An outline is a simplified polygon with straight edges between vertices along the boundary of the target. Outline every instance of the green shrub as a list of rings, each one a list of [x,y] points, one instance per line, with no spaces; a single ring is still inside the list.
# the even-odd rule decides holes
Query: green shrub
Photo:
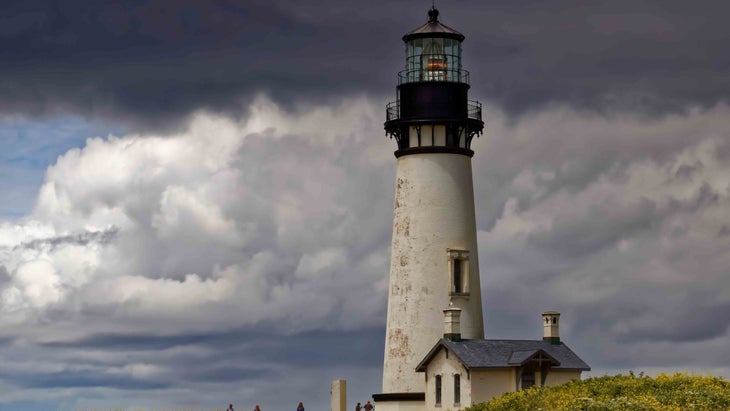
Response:
[[[573,381],[556,387],[533,388],[505,395],[487,402],[469,407],[465,411],[632,411],[730,411],[730,382],[717,377],[681,374],[667,375],[663,374],[653,378],[641,374],[637,375],[631,373],[627,375],[606,376]]]

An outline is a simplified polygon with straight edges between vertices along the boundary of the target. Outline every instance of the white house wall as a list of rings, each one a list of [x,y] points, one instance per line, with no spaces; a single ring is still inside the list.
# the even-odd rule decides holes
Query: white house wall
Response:
[[[557,370],[553,369],[548,372],[545,383],[545,386],[554,386],[566,383],[572,380],[579,379],[581,375],[581,371],[577,371]]]
[[[514,367],[504,369],[482,370],[473,370],[471,373],[471,397],[474,404],[478,403],[485,402],[493,398],[501,396],[506,393],[516,391],[516,376]]]
[[[424,403],[420,401],[390,401],[388,402],[377,402],[376,407],[377,411],[424,411]]]
[[[446,350],[442,349],[431,361],[428,365],[426,373],[427,374],[426,389],[426,405],[425,410],[429,411],[458,410],[467,407],[471,404],[471,395],[469,386],[468,373],[459,360],[451,352],[446,359]],[[440,407],[436,407],[435,402],[435,395],[436,389],[435,385],[436,375],[441,375],[442,379],[442,392],[441,397],[442,401]],[[460,403],[457,405],[454,401],[454,375],[460,374]]]

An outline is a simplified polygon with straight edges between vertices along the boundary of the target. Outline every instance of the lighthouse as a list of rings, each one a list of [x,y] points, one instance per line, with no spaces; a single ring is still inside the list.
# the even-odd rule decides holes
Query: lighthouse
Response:
[[[482,133],[481,104],[468,99],[469,73],[462,68],[462,44],[464,35],[440,22],[438,9],[430,8],[426,23],[403,36],[406,48],[405,69],[398,73],[397,100],[387,105],[385,131],[398,144],[395,153],[397,167],[382,392],[373,396],[379,411],[424,409],[426,376],[415,369],[436,342],[444,335],[444,309],[459,310],[459,332],[462,339],[484,339],[471,159],[474,154],[470,146],[474,138]]]

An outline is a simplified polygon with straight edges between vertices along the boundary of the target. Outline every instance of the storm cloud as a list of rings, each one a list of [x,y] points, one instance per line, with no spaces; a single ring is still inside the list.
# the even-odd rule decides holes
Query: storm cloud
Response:
[[[258,93],[264,92],[291,111],[301,104],[341,101],[348,96],[365,94],[379,98],[393,94],[394,75],[403,66],[401,35],[425,21],[426,3],[373,1],[364,3],[272,1],[220,1],[208,2],[182,1],[135,2],[17,1],[4,3],[0,45],[0,112],[36,115],[73,113],[148,129],[170,130],[181,127],[180,118],[202,109],[238,116]],[[442,20],[467,34],[465,65],[472,73],[473,94],[495,102],[509,114],[520,114],[555,102],[596,111],[630,110],[648,114],[683,111],[689,105],[711,106],[726,99],[730,86],[730,57],[724,51],[724,41],[730,33],[723,17],[728,7],[724,1],[706,1],[700,5],[679,1],[587,3],[569,0],[546,3],[530,1],[472,2],[442,6]]]

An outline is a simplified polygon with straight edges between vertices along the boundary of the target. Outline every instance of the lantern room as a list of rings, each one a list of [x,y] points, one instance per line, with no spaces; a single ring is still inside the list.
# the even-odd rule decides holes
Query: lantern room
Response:
[[[468,72],[462,68],[462,46],[465,36],[440,22],[438,9],[431,8],[428,13],[428,22],[403,36],[406,49],[406,68],[398,73],[397,100],[387,105],[385,128],[387,135],[396,140],[398,144],[397,157],[408,154],[428,152],[447,152],[473,156],[470,146],[472,138],[482,133],[481,106],[479,102],[468,100],[469,78]]]
[[[429,12],[429,20],[426,24],[407,34],[402,38],[406,44],[406,69],[403,75],[403,82],[434,81],[444,81],[461,82],[461,43],[465,37],[460,33],[444,25],[438,21],[439,11],[433,8]]]

